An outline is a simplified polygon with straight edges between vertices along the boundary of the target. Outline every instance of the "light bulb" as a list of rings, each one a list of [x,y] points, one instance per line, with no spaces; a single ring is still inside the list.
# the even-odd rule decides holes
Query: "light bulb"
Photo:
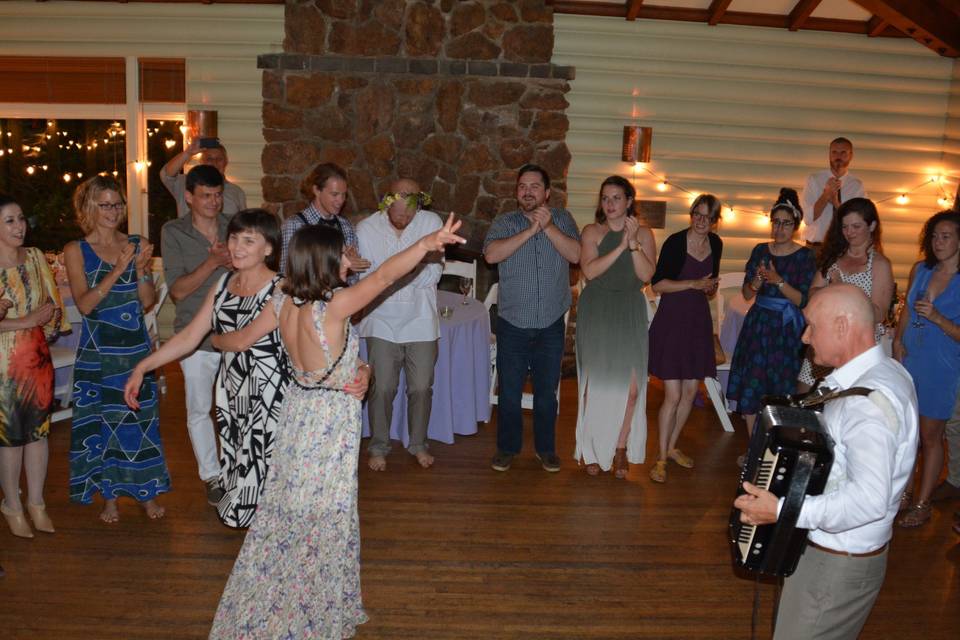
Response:
[[[167,149],[173,148],[176,144],[176,141],[172,139],[167,139],[164,144]]]
[[[33,175],[35,172],[35,167],[33,166],[28,166],[26,169],[27,174],[29,175]]]
[[[139,173],[143,170],[144,166],[144,162],[140,161],[136,161],[133,163],[135,171]]]
[[[663,180],[656,185],[656,189],[661,192],[665,192],[669,189],[669,185],[667,181]]]
[[[68,183],[71,181],[72,177],[69,173],[67,173],[63,175],[63,178],[64,182]]]
[[[901,194],[897,196],[896,201],[897,204],[902,205],[906,205],[909,201],[909,199],[906,194],[901,193]]]

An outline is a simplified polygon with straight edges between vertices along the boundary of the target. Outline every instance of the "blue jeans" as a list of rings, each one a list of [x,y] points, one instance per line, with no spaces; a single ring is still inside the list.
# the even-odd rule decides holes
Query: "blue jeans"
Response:
[[[523,434],[521,402],[522,391],[528,372],[531,374],[534,394],[533,413],[535,449],[540,454],[555,454],[555,427],[558,400],[556,394],[561,372],[561,363],[564,347],[564,321],[562,317],[544,329],[525,329],[514,326],[502,318],[497,319],[496,327],[497,349],[497,371],[499,379],[497,432],[497,451],[509,454],[517,454],[522,450]]]

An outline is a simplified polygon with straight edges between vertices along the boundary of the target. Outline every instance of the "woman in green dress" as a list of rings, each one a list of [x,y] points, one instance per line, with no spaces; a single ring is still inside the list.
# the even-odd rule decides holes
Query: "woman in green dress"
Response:
[[[656,247],[652,231],[637,220],[634,213],[635,189],[621,176],[610,176],[602,183],[594,223],[585,227],[581,235],[581,271],[588,282],[578,300],[576,344],[579,395],[575,458],[585,464],[589,476],[613,469],[616,478],[626,477],[630,463],[644,463],[646,443],[646,414],[645,409],[648,351],[648,327],[647,300],[642,289],[653,275],[656,261]]]

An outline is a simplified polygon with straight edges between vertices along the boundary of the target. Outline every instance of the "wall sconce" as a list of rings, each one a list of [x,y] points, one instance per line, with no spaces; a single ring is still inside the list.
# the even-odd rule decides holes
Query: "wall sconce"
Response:
[[[629,125],[623,127],[622,161],[634,163],[649,163],[651,156],[652,134],[652,127],[645,127]]]

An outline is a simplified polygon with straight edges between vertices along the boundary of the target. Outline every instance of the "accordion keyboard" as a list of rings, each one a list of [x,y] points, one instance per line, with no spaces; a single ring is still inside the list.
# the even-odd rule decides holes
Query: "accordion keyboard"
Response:
[[[764,490],[768,490],[770,486],[773,475],[773,471],[776,467],[779,459],[779,451],[775,452],[765,448],[763,459],[758,465],[756,477],[753,484]],[[739,548],[741,558],[747,558],[755,537],[757,528],[755,525],[743,524],[737,537],[737,544]],[[753,553],[759,553],[759,549],[755,549]]]

